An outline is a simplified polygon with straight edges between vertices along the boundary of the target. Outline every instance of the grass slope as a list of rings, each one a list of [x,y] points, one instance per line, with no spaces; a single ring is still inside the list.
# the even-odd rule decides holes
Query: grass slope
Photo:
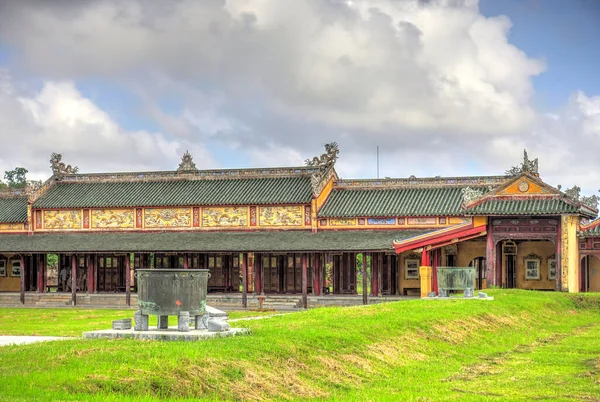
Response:
[[[558,293],[494,290],[489,293],[497,298],[493,302],[474,300],[410,301],[355,308],[326,308],[261,320],[235,323],[251,328],[253,335],[194,343],[175,343],[93,340],[77,340],[0,348],[0,400],[157,400],[174,399],[241,400],[293,399],[370,400],[533,400],[600,400],[600,342],[595,341],[600,333],[600,295],[574,296]],[[81,331],[88,329],[90,319],[78,319]],[[65,310],[65,320],[70,311],[75,317],[81,311]],[[73,323],[64,331],[74,331],[77,325]]]

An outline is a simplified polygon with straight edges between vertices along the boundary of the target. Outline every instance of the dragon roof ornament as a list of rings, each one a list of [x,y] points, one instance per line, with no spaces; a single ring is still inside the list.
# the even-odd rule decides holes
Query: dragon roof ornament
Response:
[[[598,209],[598,205],[600,200],[600,197],[596,195],[586,196],[581,196],[581,188],[576,185],[564,191],[565,195],[575,201],[579,201],[583,205],[590,207],[594,209]],[[560,190],[560,185],[559,188]]]
[[[483,196],[484,192],[483,190],[479,189],[474,189],[470,187],[465,187],[461,189],[461,190],[463,201],[464,204],[468,204],[478,199]]]
[[[186,152],[183,154],[181,162],[178,167],[177,171],[198,171],[198,170],[195,163],[193,162],[193,158],[187,149]]]
[[[67,165],[62,162],[62,154],[56,153],[52,153],[50,161],[53,174],[57,179],[61,178],[65,175],[72,174],[76,174],[80,169],[76,166]]]
[[[526,149],[524,149],[523,161],[520,165],[514,166],[510,169],[505,172],[505,175],[508,176],[513,177],[525,172],[530,173],[536,176],[538,175],[538,158],[531,160],[529,159],[528,154]]]
[[[335,142],[325,144],[325,152],[319,156],[316,156],[312,159],[305,159],[305,165],[311,167],[317,167],[319,170],[311,175],[311,184],[314,196],[318,195],[322,189],[324,178],[328,177],[330,172],[338,158],[339,152],[338,144]]]

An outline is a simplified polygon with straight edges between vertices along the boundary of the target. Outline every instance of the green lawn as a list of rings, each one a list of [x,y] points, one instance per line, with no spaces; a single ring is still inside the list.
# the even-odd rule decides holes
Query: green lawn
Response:
[[[122,318],[133,318],[134,311],[128,310],[99,309],[95,310],[85,309],[41,309],[19,308],[0,308],[0,335],[33,335],[56,336],[81,336],[82,332],[93,330],[111,328],[111,321]],[[233,311],[228,313],[231,319],[278,314],[272,311]],[[177,325],[177,317],[169,317],[169,325]],[[150,316],[150,325],[157,325],[157,316]]]
[[[76,340],[0,348],[0,400],[155,400],[190,399],[225,400],[305,399],[419,401],[456,400],[600,400],[600,295],[575,296],[560,293],[490,290],[496,300],[405,301],[364,307],[318,309],[261,320],[241,321],[233,324],[251,328],[252,335],[194,343],[117,340]],[[51,311],[56,317],[24,319],[25,333],[52,325],[44,334],[72,335],[99,324],[101,329],[119,314],[130,316],[132,312],[67,310],[0,310],[0,334],[15,331],[17,326],[7,325],[7,317],[27,311],[31,313]],[[43,324],[48,319],[58,320],[51,324]]]

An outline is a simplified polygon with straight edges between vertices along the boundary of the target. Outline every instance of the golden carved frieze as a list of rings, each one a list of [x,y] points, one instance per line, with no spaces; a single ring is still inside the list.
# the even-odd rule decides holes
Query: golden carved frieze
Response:
[[[144,211],[144,224],[146,228],[155,228],[178,227],[190,227],[192,220],[192,212],[191,208],[146,208]]]
[[[355,218],[330,218],[328,223],[332,226],[355,226],[357,223],[357,219]]]
[[[209,208],[202,208],[202,227],[239,227],[248,226],[248,207],[211,207]]]
[[[114,228],[134,228],[135,222],[135,215],[133,209],[93,209],[91,212],[92,219],[91,220],[91,227],[95,229]]]
[[[59,229],[82,229],[82,210],[43,210],[43,219],[44,229],[58,230]]]
[[[24,231],[25,229],[25,224],[23,223],[0,223],[0,231]]]
[[[303,206],[268,206],[259,208],[259,224],[262,226],[302,226],[303,222]]]

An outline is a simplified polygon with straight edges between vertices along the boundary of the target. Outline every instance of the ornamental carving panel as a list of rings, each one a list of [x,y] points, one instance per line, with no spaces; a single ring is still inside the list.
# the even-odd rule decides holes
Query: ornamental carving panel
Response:
[[[21,231],[25,230],[25,226],[24,223],[0,223],[0,231]]]
[[[81,210],[44,210],[43,213],[43,221],[45,229],[82,229],[82,215]]]
[[[393,218],[368,218],[366,222],[370,225],[395,225],[397,219]]]
[[[423,218],[408,218],[407,223],[408,221],[408,225],[436,225],[437,222],[435,217],[430,217],[425,218],[421,217]]]
[[[329,222],[331,226],[353,226],[357,224],[357,222],[356,218],[330,218]]]
[[[135,228],[135,215],[133,209],[91,209],[91,227],[95,229],[114,228]]]
[[[179,227],[190,227],[192,220],[192,213],[191,208],[146,208],[144,211],[144,224],[146,228],[156,228]]]
[[[267,207],[259,207],[259,224],[262,226],[301,226],[303,223],[303,206],[269,206]]]
[[[202,227],[239,227],[248,225],[248,207],[214,207],[210,208],[202,208]]]

